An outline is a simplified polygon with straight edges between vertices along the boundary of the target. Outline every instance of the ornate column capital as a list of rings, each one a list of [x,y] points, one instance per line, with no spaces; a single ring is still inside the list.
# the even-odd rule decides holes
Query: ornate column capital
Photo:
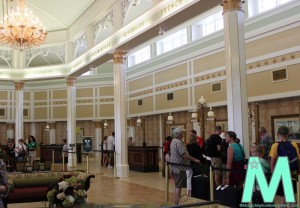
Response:
[[[223,0],[223,3],[220,5],[223,6],[223,12],[224,12],[232,10],[239,10],[243,11],[242,6],[242,4],[246,1],[242,0]]]
[[[95,128],[102,128],[102,123],[104,122],[100,121],[94,121],[95,123]]]
[[[49,123],[49,127],[51,130],[56,129],[56,124],[54,123]]]
[[[72,86],[70,87],[75,86],[76,82],[76,78],[74,77],[69,77],[65,78],[67,79],[67,86]]]
[[[18,82],[15,82],[15,90],[23,90],[24,86],[24,82],[20,82],[22,81]]]
[[[126,59],[125,54],[126,56],[127,52],[121,51],[115,51],[113,54],[114,65],[115,64],[125,64],[124,62]]]
[[[13,123],[6,123],[7,130],[13,130],[14,129],[14,125],[16,124]]]

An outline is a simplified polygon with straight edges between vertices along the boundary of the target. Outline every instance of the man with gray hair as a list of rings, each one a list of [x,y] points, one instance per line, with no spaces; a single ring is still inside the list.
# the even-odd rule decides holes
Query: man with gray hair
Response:
[[[273,142],[272,138],[268,135],[265,127],[260,127],[259,129],[260,141],[259,145],[260,145],[264,148],[265,152],[264,159],[266,159],[268,161],[270,160],[269,155],[270,150],[273,143]]]
[[[179,127],[173,130],[173,139],[170,146],[171,159],[171,163],[175,163],[179,165],[171,165],[172,170],[175,184],[175,204],[178,204],[180,199],[181,194],[181,190],[182,188],[186,188],[187,182],[186,169],[187,171],[190,160],[196,162],[196,163],[200,163],[200,161],[194,157],[190,156],[184,143],[182,140],[184,136],[185,129]],[[184,165],[185,166],[180,166],[180,165]]]

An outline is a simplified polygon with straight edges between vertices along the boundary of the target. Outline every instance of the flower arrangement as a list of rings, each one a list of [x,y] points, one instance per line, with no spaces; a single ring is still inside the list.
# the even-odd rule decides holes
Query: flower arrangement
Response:
[[[55,183],[53,187],[47,194],[47,198],[49,203],[49,207],[52,208],[63,208],[78,207],[82,207],[86,204],[87,193],[84,189],[82,184],[78,182],[78,181],[75,177],[71,177],[66,179],[61,179],[56,183]]]

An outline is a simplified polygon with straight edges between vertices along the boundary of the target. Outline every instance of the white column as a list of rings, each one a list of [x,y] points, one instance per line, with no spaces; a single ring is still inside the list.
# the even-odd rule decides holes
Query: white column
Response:
[[[49,135],[49,143],[52,144],[57,144],[56,141],[56,127],[55,123],[49,123],[50,130]]]
[[[68,77],[67,80],[67,138],[68,148],[70,144],[74,144],[75,146],[72,151],[72,152],[76,151],[76,102],[76,88],[75,84],[76,82],[76,78],[70,77]],[[77,161],[77,159],[76,154],[70,153],[69,152],[68,159],[68,170],[72,170],[76,167]]]
[[[127,138],[128,138],[127,133],[126,101],[126,71],[127,67],[125,63],[125,58],[126,52],[117,51],[113,53],[114,67],[114,105],[115,139],[116,162],[117,172],[117,177],[128,177],[129,170],[128,161]]]
[[[7,139],[10,138],[15,138],[14,135],[14,124],[12,123],[7,123]]]
[[[32,134],[35,138],[36,134],[35,136],[36,126],[34,122],[32,122],[31,125],[31,136]]]
[[[248,99],[247,95],[246,60],[245,51],[244,28],[244,13],[242,9],[242,0],[223,0],[223,10],[225,42],[226,73],[227,93],[227,99],[228,107],[227,105],[228,115],[228,129],[231,131],[236,131],[237,137],[241,139],[241,143],[244,146],[247,158],[249,155],[249,143],[248,120]]]
[[[15,144],[18,144],[18,140],[22,138],[24,139],[23,136],[23,104],[24,100],[23,95],[24,92],[23,91],[24,83],[22,82],[15,82]]]
[[[100,146],[102,142],[103,135],[102,134],[102,122],[100,121],[95,121],[95,132],[94,145],[93,149],[98,150],[100,150],[101,147]]]

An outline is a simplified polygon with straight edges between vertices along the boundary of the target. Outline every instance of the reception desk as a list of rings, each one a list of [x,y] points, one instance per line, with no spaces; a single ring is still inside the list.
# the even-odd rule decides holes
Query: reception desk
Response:
[[[48,161],[52,161],[52,156],[54,150],[54,162],[57,163],[62,163],[62,155],[63,145],[40,145],[40,160],[41,162]],[[81,160],[82,144],[78,143],[76,144],[77,152],[76,150],[77,158],[77,162],[80,163],[81,163]]]
[[[129,169],[134,171],[145,172],[158,172],[159,170],[159,158],[158,153],[159,147],[157,146],[144,146],[146,147],[138,146],[129,146],[128,149],[128,159]]]

